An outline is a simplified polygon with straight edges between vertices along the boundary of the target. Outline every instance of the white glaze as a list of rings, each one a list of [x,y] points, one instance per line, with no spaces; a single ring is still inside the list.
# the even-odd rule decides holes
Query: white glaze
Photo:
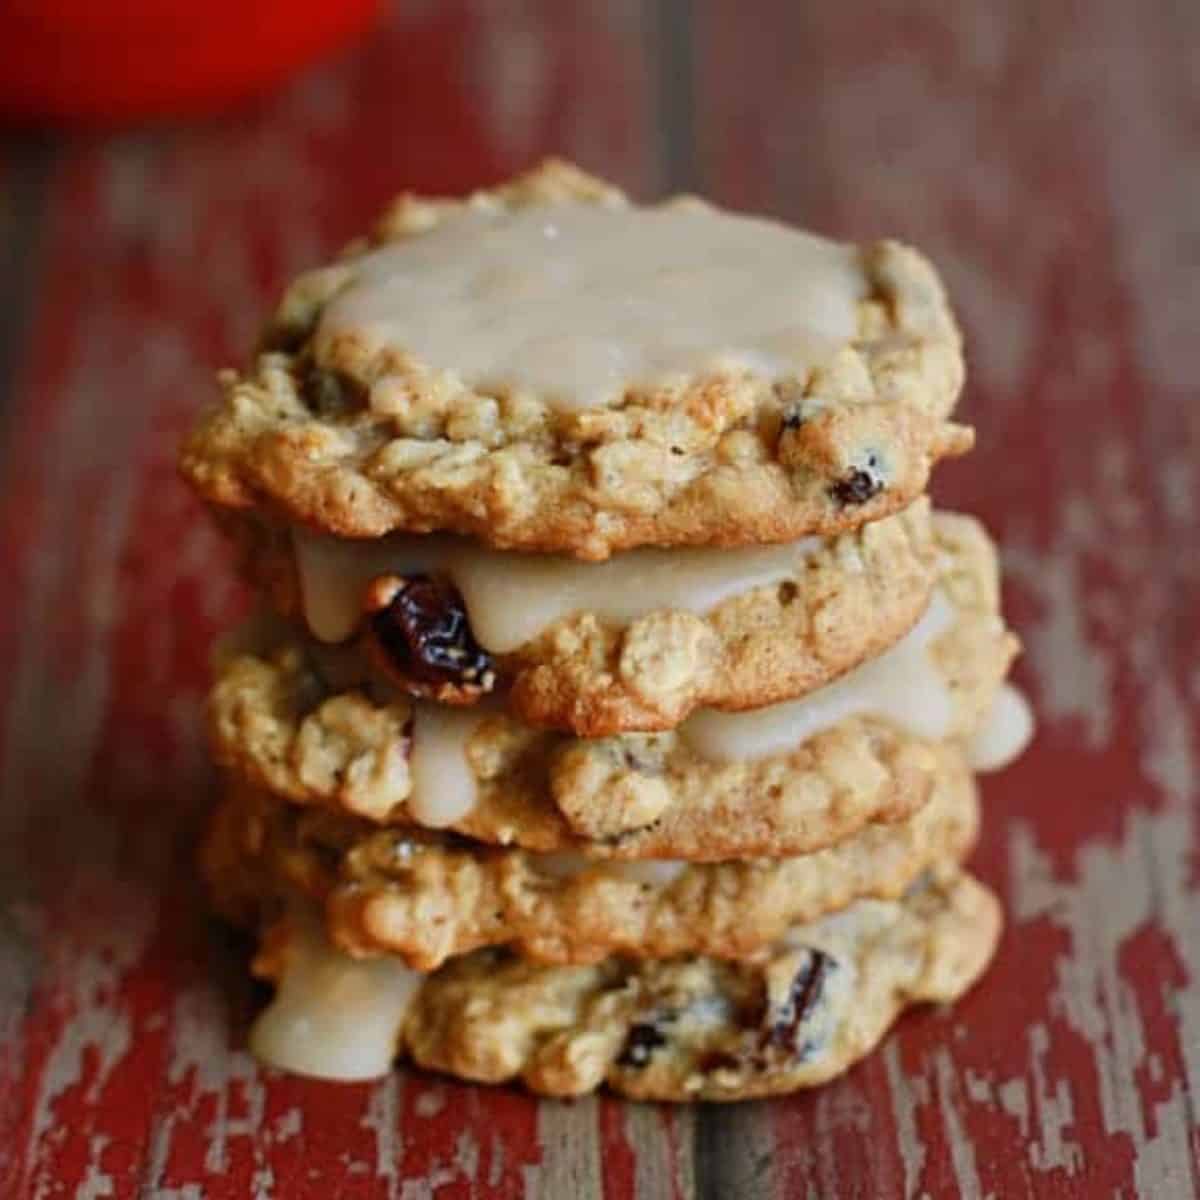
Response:
[[[623,625],[658,609],[679,609],[703,614],[734,595],[796,577],[803,563],[822,543],[814,537],[780,545],[726,549],[680,548],[667,550],[642,547],[595,564],[560,556],[525,555],[492,551],[455,538],[395,536],[374,541],[358,542],[296,530],[294,540],[306,620],[316,638],[337,642],[351,635],[361,616],[363,593],[371,580],[385,574],[406,575],[436,571],[448,575],[462,594],[474,636],[484,648],[496,654],[516,650],[558,620],[575,612],[591,611],[601,620]]]
[[[1001,769],[1016,759],[1027,747],[1034,733],[1034,720],[1032,710],[1026,698],[1016,687],[1006,683],[1000,689],[980,728],[969,745],[969,761],[972,768],[978,771],[992,771]]]
[[[634,882],[661,887],[670,886],[687,868],[688,864],[684,861],[663,859],[631,860],[602,860],[590,859],[578,854],[564,852],[531,856],[537,871],[557,879],[570,879],[592,868],[602,867],[606,872]]]
[[[952,696],[929,651],[931,644],[954,622],[956,612],[940,590],[935,590],[925,614],[909,633],[886,652],[801,699],[738,714],[705,709],[693,714],[680,728],[680,733],[699,753],[718,762],[762,758],[794,749],[815,735],[852,716],[871,715],[888,719],[917,736],[941,739],[949,734],[953,715]]]
[[[409,814],[418,823],[428,827],[443,828],[461,820],[471,812],[477,802],[477,784],[466,755],[466,743],[488,712],[479,708],[459,708],[423,702],[413,702],[412,746],[409,767],[412,782],[408,805]]]
[[[397,1053],[400,1033],[409,1005],[423,978],[392,956],[357,961],[331,946],[315,919],[309,918],[296,922],[296,937],[289,947],[287,965],[271,1002],[255,1021],[250,1034],[249,1048],[262,1062],[280,1069],[317,1078],[349,1081],[371,1079],[387,1074]]]
[[[317,333],[317,349],[342,334],[371,351],[386,348],[409,353],[423,364],[487,393],[529,392],[567,409],[612,403],[629,387],[716,368],[746,368],[774,377],[802,374],[857,334],[857,302],[869,292],[856,249],[787,228],[778,222],[726,213],[698,201],[647,208],[575,203],[510,212],[480,204],[450,215],[430,231],[375,250],[350,263],[355,278],[325,309]]]
[[[688,868],[689,864],[685,861],[665,859],[645,859],[613,862],[608,865],[622,877],[633,882],[666,888],[682,875]]]

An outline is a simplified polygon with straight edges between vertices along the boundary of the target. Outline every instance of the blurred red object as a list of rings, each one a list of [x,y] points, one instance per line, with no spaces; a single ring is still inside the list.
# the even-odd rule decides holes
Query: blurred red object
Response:
[[[0,0],[0,116],[22,120],[82,123],[104,123],[201,113],[223,108],[265,90],[367,28],[380,8],[380,0]]]

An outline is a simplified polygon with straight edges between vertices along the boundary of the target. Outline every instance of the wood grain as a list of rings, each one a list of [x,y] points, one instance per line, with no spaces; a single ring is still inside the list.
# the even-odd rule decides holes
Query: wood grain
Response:
[[[1194,1196],[1200,1171],[1200,727],[1200,415],[1195,315],[1200,309],[1200,10],[1188,5],[917,3],[741,6],[726,2],[586,4],[405,1],[374,40],[255,109],[208,125],[70,142],[11,140],[0,155],[0,551],[7,569],[0,618],[0,1197],[198,1197],[416,1197]],[[282,280],[350,237],[399,185],[453,191],[495,178],[551,150],[570,155],[644,193],[685,185],[841,235],[900,234],[927,248],[946,272],[969,333],[972,371],[965,408],[981,434],[977,454],[939,473],[937,495],[981,514],[1004,542],[1010,613],[1027,641],[1019,673],[1041,713],[1040,737],[1024,761],[986,784],[987,825],[977,869],[1007,897],[1010,925],[993,974],[954,1011],[911,1016],[875,1057],[825,1091],[768,1104],[669,1111],[602,1098],[561,1106],[404,1072],[374,1086],[330,1086],[261,1072],[240,1046],[254,1001],[238,944],[202,919],[187,862],[212,783],[198,739],[207,644],[246,602],[230,581],[224,551],[174,477],[174,441],[210,393],[211,366],[238,358]]]

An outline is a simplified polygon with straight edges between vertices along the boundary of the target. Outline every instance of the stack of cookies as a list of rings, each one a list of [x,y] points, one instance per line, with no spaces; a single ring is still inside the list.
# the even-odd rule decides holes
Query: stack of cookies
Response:
[[[1030,735],[1028,711],[1004,680],[1018,643],[1000,618],[995,551],[975,520],[932,510],[923,493],[935,461],[970,449],[972,431],[949,420],[963,380],[960,337],[932,267],[893,241],[849,247],[686,199],[645,208],[570,166],[556,163],[460,202],[401,196],[369,238],[289,288],[247,373],[222,376],[224,399],[186,443],[182,469],[229,533],[265,604],[219,648],[211,704],[211,739],[228,781],[202,856],[217,908],[258,935],[254,970],[276,988],[250,1039],[264,1061],[305,1074],[347,1079],[382,1075],[397,1055],[470,1080],[521,1080],[538,1092],[568,1096],[605,1084],[637,1098],[734,1100],[826,1081],[869,1051],[906,1005],[957,999],[987,966],[1001,925],[996,899],[963,868],[980,823],[973,771],[1007,762]]]

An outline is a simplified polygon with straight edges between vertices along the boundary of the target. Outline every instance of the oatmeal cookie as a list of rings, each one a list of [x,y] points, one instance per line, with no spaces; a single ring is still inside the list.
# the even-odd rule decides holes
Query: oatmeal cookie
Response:
[[[276,998],[256,1024],[250,1045],[272,1065],[331,1078],[370,1078],[386,1074],[397,1053],[424,1067],[482,1083],[519,1080],[535,1092],[553,1096],[578,1096],[604,1085],[639,1100],[736,1100],[783,1093],[828,1082],[871,1051],[906,1006],[955,1001],[973,985],[994,954],[1002,917],[995,896],[964,872],[948,866],[934,869],[898,900],[860,899],[837,913],[794,927],[753,963],[692,956],[665,960],[610,958],[590,965],[546,966],[521,959],[504,950],[481,950],[453,960],[429,976],[417,975],[383,957],[359,962],[337,953],[294,911],[268,929],[255,962],[255,972],[277,984]]]
[[[989,708],[1017,646],[999,616],[994,553],[977,523],[957,516],[939,522],[940,574],[933,602],[914,630],[884,654],[804,698],[750,713],[724,714],[701,710],[673,732],[580,739],[531,728],[494,708],[455,710],[398,696],[370,678],[366,665],[295,636],[255,653],[232,653],[221,668],[210,701],[212,739],[217,760],[246,781],[300,804],[342,809],[384,824],[435,824],[479,840],[546,852],[599,844],[610,857],[717,859],[800,855],[837,841],[872,821],[901,819],[926,800],[937,763],[931,747],[941,740],[968,740]]]
[[[186,442],[180,462],[185,476],[213,505],[265,510],[345,538],[446,531],[475,537],[497,548],[563,553],[593,560],[641,545],[735,546],[834,534],[897,511],[923,492],[935,461],[970,449],[973,431],[949,420],[963,380],[961,339],[934,268],[916,251],[893,241],[847,246],[685,199],[643,208],[567,164],[551,162],[499,188],[456,201],[401,196],[372,233],[333,264],[302,276],[286,293],[246,371],[221,374],[222,400]]]
[[[637,1100],[738,1100],[787,1092],[828,1082],[872,1050],[904,1007],[916,1004],[955,1001],[976,981],[993,955],[1001,926],[1000,906],[989,891],[965,873],[946,872],[898,901],[860,900],[841,912],[792,930],[768,959],[752,965],[701,958],[633,963],[612,960],[590,967],[545,968],[485,951],[453,962],[422,985],[403,1029],[403,1048],[420,1066],[490,1083],[518,1077],[533,1091],[562,1096],[582,1094],[603,1085]]]
[[[978,831],[978,806],[973,779],[958,750],[941,749],[935,791],[928,805],[903,822],[872,826],[828,849],[797,857],[703,864],[666,860],[627,862],[483,847],[452,838],[409,837],[335,814],[301,810],[235,785],[215,820],[203,862],[218,906],[237,916],[257,887],[285,899],[298,893],[322,909],[329,934],[338,946],[355,955],[395,954],[416,970],[433,971],[450,958],[487,946],[507,946],[527,960],[556,964],[596,962],[611,955],[663,958],[689,953],[728,959],[753,958],[797,923],[812,920],[863,897],[895,898],[933,864],[962,860],[972,847]]]
[[[444,538],[395,538],[362,544],[290,532],[253,514],[227,516],[223,523],[234,535],[243,572],[289,619],[304,620],[317,638],[333,643],[359,637],[402,691],[447,703],[474,703],[491,690],[502,690],[513,713],[523,721],[588,737],[672,729],[700,706],[739,711],[802,696],[887,648],[912,626],[927,605],[937,571],[936,521],[924,496],[903,512],[833,538],[731,551],[641,549],[593,565],[551,556],[512,555]]]

